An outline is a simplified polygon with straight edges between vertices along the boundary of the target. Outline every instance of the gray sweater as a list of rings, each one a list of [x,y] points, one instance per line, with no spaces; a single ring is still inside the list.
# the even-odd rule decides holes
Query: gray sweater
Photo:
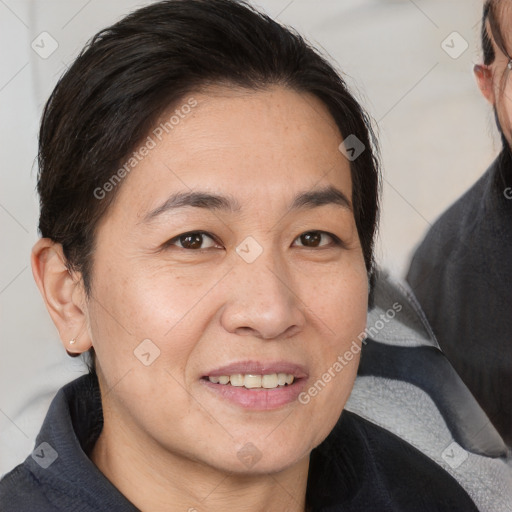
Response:
[[[430,323],[442,350],[508,445],[512,447],[512,158],[509,149],[503,151],[481,179],[436,221],[415,253],[410,268],[407,279]]]

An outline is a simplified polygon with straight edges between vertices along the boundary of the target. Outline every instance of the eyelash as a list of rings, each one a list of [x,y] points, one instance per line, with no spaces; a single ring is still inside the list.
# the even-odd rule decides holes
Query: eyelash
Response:
[[[301,236],[312,233],[329,236],[332,240],[332,243],[323,245],[316,247],[298,246],[313,249],[319,249],[333,247],[345,247],[345,243],[335,235],[331,233],[325,231],[319,230],[310,230],[300,234],[294,241],[300,238]],[[197,235],[206,236],[212,239],[215,243],[219,243],[216,239],[216,237],[209,233],[204,231],[191,231],[184,233],[180,234],[166,242],[163,247],[164,249],[173,246],[182,238],[191,235]],[[177,246],[179,248],[188,251],[202,251],[207,250],[210,248],[202,249],[204,248],[197,249],[193,249]]]

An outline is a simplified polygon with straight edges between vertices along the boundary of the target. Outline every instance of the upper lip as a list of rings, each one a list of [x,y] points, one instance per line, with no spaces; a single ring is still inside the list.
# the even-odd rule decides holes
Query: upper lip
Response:
[[[261,375],[277,373],[283,373],[290,374],[296,378],[303,378],[308,376],[307,371],[303,365],[285,361],[265,362],[248,360],[234,363],[210,370],[203,377],[210,377],[227,376],[237,374],[246,374]]]

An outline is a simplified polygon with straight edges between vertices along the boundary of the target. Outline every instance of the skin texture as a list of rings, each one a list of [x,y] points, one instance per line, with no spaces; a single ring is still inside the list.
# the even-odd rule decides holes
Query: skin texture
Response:
[[[487,20],[487,30],[491,40],[496,56],[495,60],[489,65],[479,64],[475,66],[474,71],[479,88],[483,95],[496,111],[503,133],[510,147],[512,147],[512,88],[510,74],[512,71],[507,68],[509,58],[500,50],[495,41],[491,32],[489,23]],[[510,34],[510,30],[507,29],[512,21],[512,8],[503,1],[499,8],[500,22],[502,28],[502,32],[509,55],[511,55],[512,47],[512,42]]]
[[[351,207],[332,204],[289,210],[294,195],[331,185],[351,199],[352,187],[349,163],[337,148],[343,140],[334,121],[318,98],[275,86],[258,92],[214,87],[193,95],[198,104],[136,167],[124,180],[115,202],[98,227],[92,274],[92,296],[86,298],[79,276],[66,271],[60,246],[42,238],[33,249],[33,273],[66,348],[79,354],[94,345],[106,424],[90,458],[124,495],[143,511],[206,510],[303,511],[310,453],[332,430],[352,389],[357,370],[359,354],[306,405],[295,401],[270,411],[249,411],[209,391],[200,380],[208,371],[240,360],[287,361],[303,365],[308,373],[307,388],[320,378],[365,330],[368,288],[364,259]],[[201,190],[236,197],[240,212],[189,207],[169,211],[146,223],[143,218],[177,191]],[[163,247],[166,242],[189,231],[206,231],[215,238],[204,237],[202,249],[184,249],[179,242]],[[133,353],[144,339],[151,339],[161,354],[147,367]],[[234,249],[251,235],[263,252],[249,264]],[[236,455],[246,443],[254,444],[262,458],[249,468]],[[332,233],[344,242],[339,247],[329,235],[322,235],[318,246],[308,247],[300,235],[311,230]],[[68,344],[79,333],[75,345]]]

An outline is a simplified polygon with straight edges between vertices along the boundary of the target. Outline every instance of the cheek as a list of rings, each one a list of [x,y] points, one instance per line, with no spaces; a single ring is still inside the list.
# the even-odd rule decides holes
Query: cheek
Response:
[[[142,264],[137,268],[134,264],[128,271],[120,269],[108,273],[102,283],[95,287],[95,295],[97,302],[105,306],[95,308],[104,325],[117,332],[121,332],[123,338],[130,337],[135,341],[147,338],[163,339],[179,322],[185,318],[204,293],[204,285],[193,279],[185,279],[175,271],[147,272]]]
[[[334,344],[339,348],[356,332],[358,333],[365,329],[368,303],[368,278],[362,255],[361,258],[354,258],[350,264],[341,266],[322,280],[322,286],[316,288],[314,296],[318,297],[317,305],[331,330],[335,340]]]
[[[508,129],[510,133],[510,129],[512,126],[512,100],[511,100],[507,98],[505,102],[506,103],[502,113],[500,116],[502,126]],[[510,140],[510,134],[509,132],[508,134],[509,138]]]
[[[208,300],[204,300],[211,283],[218,281],[215,272],[210,272],[208,279],[201,271],[191,275],[168,268],[150,268],[146,265],[128,265],[124,268],[121,262],[116,267],[97,271],[90,311],[92,338],[98,362],[107,384],[111,384],[129,371],[145,380],[144,370],[150,369],[152,373],[166,367],[181,382],[187,362],[211,319],[213,308],[208,309]],[[144,366],[144,362],[151,362],[149,367]],[[149,356],[139,359],[149,352]]]
[[[357,262],[341,272],[338,277],[332,276],[327,287],[321,295],[317,306],[322,313],[322,320],[325,325],[326,336],[322,337],[321,346],[315,355],[315,370],[302,397],[302,403],[310,409],[310,416],[322,418],[322,428],[318,435],[319,440],[331,430],[339,417],[351,391],[356,377],[360,358],[362,339],[366,327],[368,298],[368,280],[364,262],[361,258],[361,263]]]
[[[510,127],[512,123],[512,71],[508,71],[509,75],[507,75],[501,80],[494,80],[494,93],[496,100],[496,108],[500,122],[503,127]]]
[[[351,276],[339,281],[335,291],[333,290],[332,302],[329,303],[329,314],[326,319],[332,335],[325,338],[321,364],[318,371],[323,380],[331,381],[328,374],[337,376],[333,379],[332,392],[340,397],[345,395],[347,390],[351,389],[358,368],[362,339],[365,331],[367,318],[368,290],[366,272],[361,273],[357,272]],[[332,298],[327,296],[326,300]],[[337,295],[333,295],[336,290]]]

